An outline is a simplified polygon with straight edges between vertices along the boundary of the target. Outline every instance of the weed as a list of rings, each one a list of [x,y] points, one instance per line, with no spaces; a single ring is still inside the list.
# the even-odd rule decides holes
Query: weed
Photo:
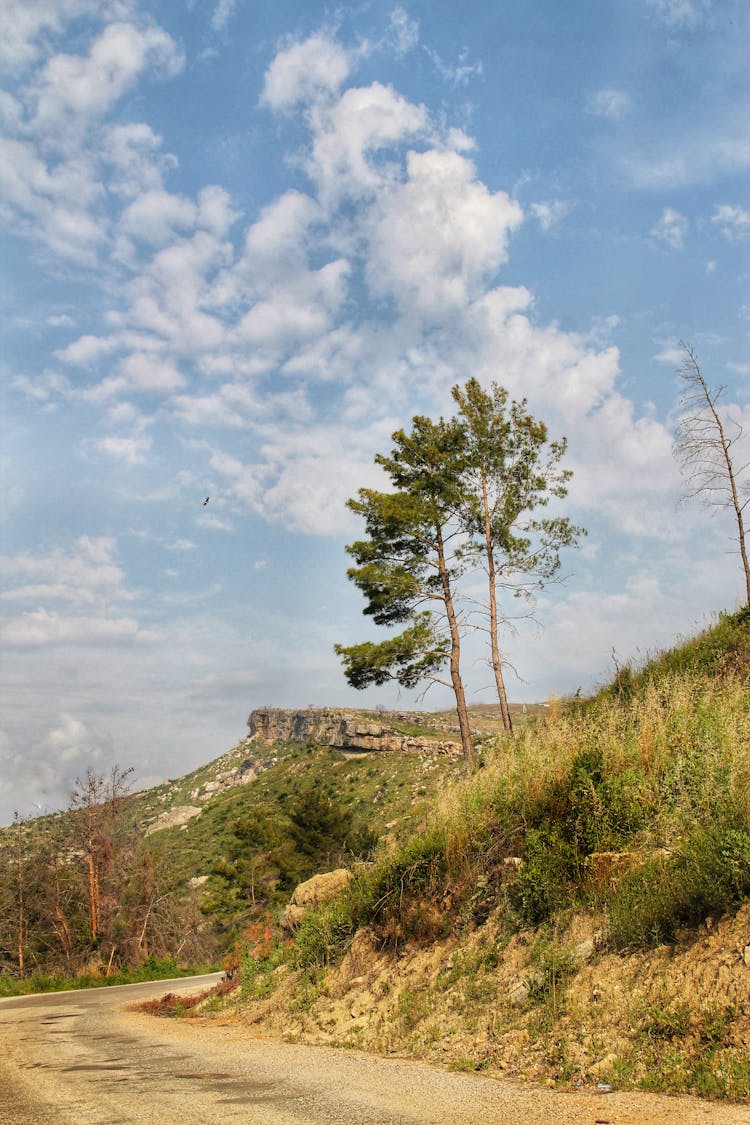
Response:
[[[684,1038],[690,1029],[691,1017],[691,1009],[689,1004],[682,1002],[668,1008],[657,1006],[645,1011],[641,1018],[640,1029],[643,1035],[651,1039],[672,1040]]]
[[[426,1018],[431,1010],[430,994],[428,990],[416,990],[405,988],[399,994],[396,1011],[397,1017],[405,1031],[410,1031]]]

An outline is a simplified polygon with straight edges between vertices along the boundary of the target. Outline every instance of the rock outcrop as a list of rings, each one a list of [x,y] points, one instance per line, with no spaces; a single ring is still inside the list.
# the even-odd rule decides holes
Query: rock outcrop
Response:
[[[201,814],[201,808],[193,806],[184,805],[171,808],[160,814],[156,818],[145,830],[146,836],[158,831],[177,826],[183,826],[191,819]]]
[[[317,874],[297,886],[282,916],[282,926],[288,930],[295,931],[309,909],[331,900],[347,887],[352,877],[352,872],[347,869],[339,868],[330,872]]]
[[[390,751],[425,752],[436,754],[461,755],[461,743],[448,739],[438,739],[404,734],[388,724],[355,712],[341,709],[311,708],[300,710],[262,708],[252,711],[248,720],[251,738],[264,743],[314,743],[350,752]]]

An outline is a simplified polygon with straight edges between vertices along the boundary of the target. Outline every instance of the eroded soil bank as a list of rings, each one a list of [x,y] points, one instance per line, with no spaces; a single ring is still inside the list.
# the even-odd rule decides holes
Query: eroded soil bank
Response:
[[[601,947],[601,919],[591,915],[575,916],[564,930],[527,931],[503,940],[498,914],[474,932],[429,944],[383,950],[370,931],[360,931],[341,963],[326,970],[276,970],[272,983],[268,978],[246,979],[238,1005],[239,1020],[257,1031],[307,1043],[339,1045],[430,1060],[453,1069],[478,1071],[576,1089],[607,1087],[692,1093],[704,1098],[750,1103],[750,907],[748,903],[735,915],[707,925],[670,946],[629,954],[614,954]]]

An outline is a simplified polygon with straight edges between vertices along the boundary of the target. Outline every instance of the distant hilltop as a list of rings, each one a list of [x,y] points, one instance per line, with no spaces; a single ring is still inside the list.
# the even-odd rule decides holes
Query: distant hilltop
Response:
[[[448,722],[436,722],[435,716],[429,715],[429,730],[425,729],[427,716],[418,713],[400,712],[366,713],[349,709],[309,708],[299,710],[260,708],[252,711],[247,721],[251,738],[264,743],[314,743],[339,749],[346,752],[359,753],[376,751],[421,752],[461,756],[461,743],[448,737],[452,733]]]

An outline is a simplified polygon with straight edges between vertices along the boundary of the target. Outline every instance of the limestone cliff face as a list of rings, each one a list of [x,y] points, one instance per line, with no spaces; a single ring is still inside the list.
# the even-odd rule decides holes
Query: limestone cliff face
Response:
[[[305,743],[309,741],[351,752],[387,751],[439,753],[461,755],[461,743],[447,739],[441,740],[405,735],[383,722],[369,719],[357,713],[336,709],[313,708],[301,710],[262,708],[253,711],[247,719],[251,737],[266,743]]]

